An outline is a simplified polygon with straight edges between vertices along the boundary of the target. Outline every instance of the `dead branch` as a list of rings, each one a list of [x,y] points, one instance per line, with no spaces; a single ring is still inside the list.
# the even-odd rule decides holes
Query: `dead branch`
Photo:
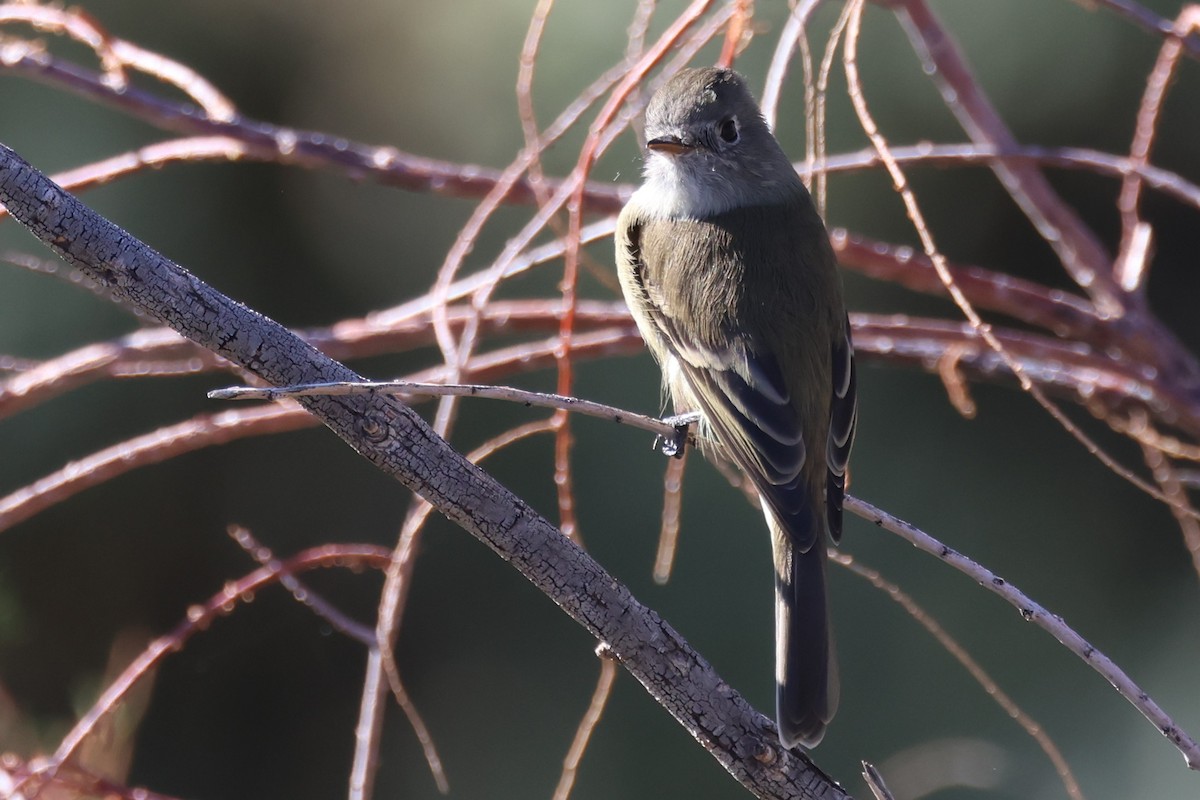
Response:
[[[771,723],[718,676],[709,664],[668,624],[636,600],[625,587],[525,503],[457,453],[408,407],[386,397],[302,398],[303,405],[369,461],[433,504],[438,510],[493,549],[613,652],[622,665],[737,779],[759,797],[836,798],[846,795],[802,754],[779,749]],[[8,148],[0,146],[0,198],[14,216],[51,249],[122,298],[191,339],[275,385],[361,380],[360,376],[316,350],[277,323],[229,299],[65,193]]]

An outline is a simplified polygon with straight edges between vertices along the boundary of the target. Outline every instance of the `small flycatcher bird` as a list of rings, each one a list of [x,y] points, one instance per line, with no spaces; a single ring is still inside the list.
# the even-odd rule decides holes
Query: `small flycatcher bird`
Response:
[[[770,130],[743,79],[730,69],[685,69],[669,80],[651,99],[645,115],[646,155],[644,181],[620,215],[615,238],[619,274],[624,295],[646,344],[658,362],[677,413],[699,412],[701,446],[739,466],[757,489],[772,538],[775,571],[777,719],[782,744],[816,746],[836,709],[840,688],[825,594],[826,544],[840,540],[846,470],[857,418],[855,366],[840,278],[827,232],[804,185]]]

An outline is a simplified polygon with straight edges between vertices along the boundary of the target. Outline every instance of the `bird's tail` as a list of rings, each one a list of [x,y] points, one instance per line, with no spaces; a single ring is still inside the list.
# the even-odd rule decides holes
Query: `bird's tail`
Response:
[[[796,549],[787,533],[771,524],[776,570],[776,637],[777,719],[781,741],[788,749],[798,744],[810,749],[818,744],[837,708],[840,689],[835,651],[827,607],[825,576],[827,556],[823,536],[804,553]]]

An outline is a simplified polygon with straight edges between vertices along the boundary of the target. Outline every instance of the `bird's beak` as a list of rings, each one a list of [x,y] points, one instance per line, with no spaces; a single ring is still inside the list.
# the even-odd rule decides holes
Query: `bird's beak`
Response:
[[[692,143],[686,141],[677,136],[671,135],[666,135],[651,139],[647,142],[647,146],[650,151],[675,156],[688,151],[696,146]]]

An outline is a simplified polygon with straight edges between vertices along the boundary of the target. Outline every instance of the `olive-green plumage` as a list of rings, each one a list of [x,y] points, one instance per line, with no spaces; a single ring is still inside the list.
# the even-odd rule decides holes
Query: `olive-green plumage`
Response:
[[[621,214],[616,236],[618,270],[625,297],[647,345],[663,369],[664,383],[678,412],[699,411],[705,448],[733,462],[748,475],[759,492],[772,535],[777,591],[777,717],[784,745],[816,745],[836,708],[838,695],[836,664],[825,599],[826,542],[840,538],[845,469],[857,416],[853,357],[839,274],[826,232],[809,195],[771,133],[741,78],[727,69],[683,70],[652,98],[645,117],[648,152],[645,181]]]

